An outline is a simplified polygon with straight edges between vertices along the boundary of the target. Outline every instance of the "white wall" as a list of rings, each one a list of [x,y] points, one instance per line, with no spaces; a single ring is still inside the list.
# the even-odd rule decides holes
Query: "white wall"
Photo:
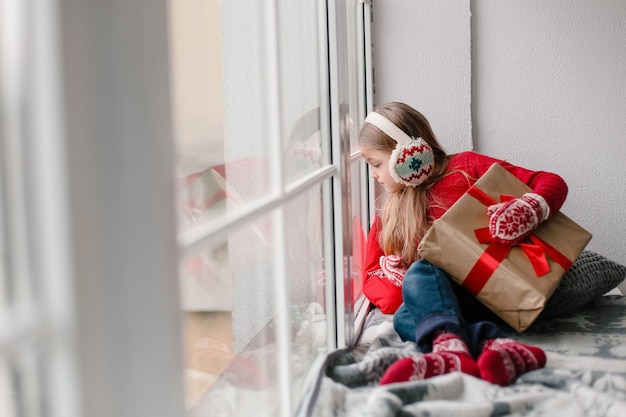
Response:
[[[589,248],[626,265],[626,176],[623,172],[625,155],[626,116],[626,2],[619,0],[588,1],[584,0],[486,0],[462,2],[432,0],[418,1],[386,0],[375,2],[373,27],[374,61],[376,77],[375,104],[394,100],[405,101],[421,110],[431,120],[436,134],[450,153],[460,150],[470,130],[474,150],[534,169],[550,170],[563,176],[569,185],[570,193],[562,211],[595,234]],[[470,101],[471,117],[466,117],[467,91],[471,91]],[[471,66],[463,65],[470,56]],[[468,20],[471,31],[464,30]]]
[[[373,61],[375,76],[375,105],[391,101],[405,102],[421,111],[429,120],[436,134],[450,153],[471,148],[472,125],[471,116],[471,47],[470,0],[373,0],[373,21],[372,25]]]

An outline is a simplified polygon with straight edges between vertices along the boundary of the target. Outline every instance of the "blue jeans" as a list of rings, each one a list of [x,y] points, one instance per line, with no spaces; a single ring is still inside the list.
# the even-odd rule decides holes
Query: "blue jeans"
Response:
[[[484,340],[507,336],[492,320],[499,319],[464,289],[452,281],[448,274],[441,269],[424,260],[419,260],[412,264],[407,271],[403,280],[403,303],[394,315],[394,327],[403,340],[410,340],[416,342],[420,350],[425,353],[432,351],[432,340],[436,331],[443,330],[456,334],[464,340],[475,358],[480,352],[480,346]]]

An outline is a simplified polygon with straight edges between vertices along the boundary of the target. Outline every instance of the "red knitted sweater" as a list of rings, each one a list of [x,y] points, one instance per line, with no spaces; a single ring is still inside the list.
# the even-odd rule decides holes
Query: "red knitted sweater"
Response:
[[[452,155],[446,171],[451,172],[432,187],[432,195],[438,202],[437,207],[429,208],[429,216],[431,221],[437,219],[465,193],[474,182],[484,174],[493,163],[498,163],[527,185],[536,193],[542,196],[550,207],[550,216],[557,212],[563,204],[567,195],[568,189],[564,180],[556,174],[543,171],[533,171],[499,160],[473,152],[465,152]],[[388,254],[384,254],[378,241],[378,234],[380,230],[380,221],[377,216],[373,223],[367,239],[363,281],[363,291],[366,297],[385,314],[393,314],[402,303],[401,287],[385,277],[380,267],[379,262],[380,257]],[[453,171],[464,171],[467,176],[460,172]]]

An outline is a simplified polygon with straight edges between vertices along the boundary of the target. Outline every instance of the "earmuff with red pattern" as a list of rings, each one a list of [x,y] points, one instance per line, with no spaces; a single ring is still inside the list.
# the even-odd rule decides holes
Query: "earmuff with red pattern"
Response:
[[[392,177],[395,181],[404,185],[416,187],[426,181],[433,171],[434,167],[434,155],[432,149],[421,137],[413,138],[408,135],[388,119],[379,113],[373,112],[366,117],[365,122],[375,126],[392,139],[397,142],[396,148],[392,151],[389,163],[389,170]]]

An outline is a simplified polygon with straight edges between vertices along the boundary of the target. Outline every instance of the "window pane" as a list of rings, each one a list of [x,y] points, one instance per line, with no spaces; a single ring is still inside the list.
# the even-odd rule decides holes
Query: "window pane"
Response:
[[[183,231],[198,224],[224,216],[227,208],[235,211],[251,201],[266,195],[270,186],[268,155],[268,115],[261,109],[266,109],[267,96],[266,29],[262,17],[265,13],[263,3],[251,2],[231,2],[221,5],[218,0],[184,2],[171,0],[170,5],[170,27],[173,121],[177,155],[178,201],[181,227]],[[226,142],[225,137],[233,138]]]
[[[365,261],[365,250],[366,232],[368,227],[367,185],[368,178],[365,175],[364,163],[359,159],[351,164],[351,189],[353,221],[351,225],[352,229],[352,243],[351,272],[352,300],[355,304],[362,294],[362,271]]]
[[[218,410],[233,416],[249,415],[274,417],[279,414],[279,366],[289,366],[292,379],[290,385],[295,403],[303,396],[304,381],[315,359],[327,350],[326,320],[324,295],[322,206],[320,187],[315,187],[285,205],[280,217],[266,216],[232,232],[226,241],[197,257],[190,257],[183,262],[182,268],[187,280],[183,285],[183,303],[185,307],[186,329],[185,343],[186,361],[187,403],[193,416],[211,416]],[[280,357],[279,332],[284,330],[277,319],[281,306],[277,305],[278,290],[288,291],[288,317],[279,316],[283,320],[287,320],[290,336],[290,358]],[[278,225],[275,221],[284,222],[285,242],[276,241]],[[277,284],[282,269],[288,281],[283,289]]]
[[[191,417],[209,417],[218,411],[225,416],[251,415],[266,416],[276,415],[277,391],[276,367],[278,363],[273,322],[274,304],[274,269],[273,260],[269,250],[271,238],[269,228],[272,224],[268,217],[235,231],[226,240],[195,256],[188,257],[181,264],[183,313],[185,318],[185,337],[184,341],[185,361],[186,403]]]
[[[194,256],[190,256],[181,262],[180,275],[181,302],[184,318],[185,387],[187,407],[192,406],[218,379],[234,358],[234,344],[232,324],[232,307],[233,279],[230,261],[228,242],[224,241]]]
[[[292,387],[294,398],[301,399],[305,389],[303,382],[318,355],[328,351],[327,336],[327,307],[332,310],[332,306],[327,306],[325,295],[325,285],[333,285],[334,279],[325,275],[324,252],[324,229],[322,207],[322,188],[313,188],[288,204],[284,211],[286,238],[286,272],[289,285],[289,296],[291,312],[292,345],[291,350]]]
[[[355,0],[347,0],[347,6],[346,27],[348,40],[347,45],[347,52],[348,69],[350,76],[348,77],[350,132],[350,151],[354,152],[358,150],[358,136],[361,120],[361,104],[364,99],[364,80],[362,77],[365,71],[361,68],[365,65],[363,61],[364,52],[363,47],[362,14],[363,6],[362,2]]]
[[[268,67],[266,55],[267,31],[262,18],[265,14],[263,2],[227,2],[222,4],[217,0],[185,2],[171,0],[170,5],[172,97],[177,156],[177,172],[180,187],[179,202],[183,229],[225,215],[225,208],[236,210],[246,204],[267,194],[270,186],[268,155],[270,151],[267,106]]]
[[[324,81],[319,77],[327,75],[320,73],[321,61],[326,62],[326,57],[320,58],[320,18],[318,14],[318,2],[296,2],[289,0],[278,1],[279,66],[280,76],[282,134],[286,141],[284,160],[287,181],[291,181],[311,172],[328,160],[322,157],[320,123],[321,112],[322,88]]]
[[[177,156],[178,202],[182,230],[225,215],[226,210],[235,211],[259,199],[267,197],[283,181],[291,181],[311,172],[327,159],[322,156],[320,121],[325,115],[321,90],[326,95],[320,70],[326,57],[320,46],[320,19],[317,2],[279,1],[275,14],[267,2],[223,2],[208,0],[201,2],[170,1],[172,97]],[[269,157],[275,149],[285,152],[285,158],[279,165]],[[282,165],[284,174],[274,169]],[[275,23],[267,16],[275,16]],[[277,32],[278,42],[272,34]]]

